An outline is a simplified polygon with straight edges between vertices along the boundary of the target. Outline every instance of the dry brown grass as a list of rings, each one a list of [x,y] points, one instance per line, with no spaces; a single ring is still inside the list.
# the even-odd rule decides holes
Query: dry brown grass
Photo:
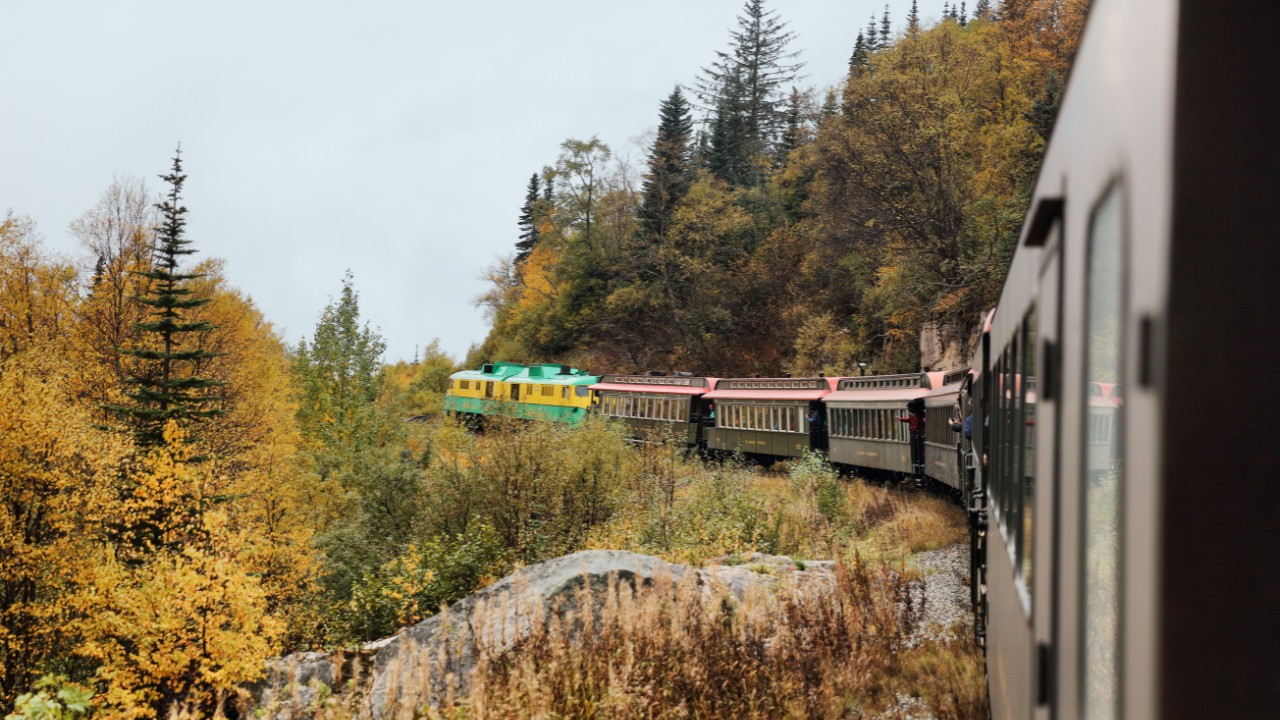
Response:
[[[599,598],[588,585],[579,590],[573,606],[599,610],[548,616],[520,641],[478,644],[469,685],[447,671],[467,649],[461,645],[399,655],[387,672],[394,678],[385,717],[454,720],[526,718],[731,718],[738,719],[894,717],[906,701],[918,697],[937,718],[974,718],[986,716],[980,657],[968,643],[922,639],[917,632],[923,609],[912,602],[909,587],[914,578],[883,565],[855,561],[838,564],[833,580],[825,585],[787,585],[772,592],[756,588],[737,600],[723,589],[699,586],[693,572],[676,581],[668,576],[637,592],[630,585],[613,580]],[[502,608],[482,610],[469,623],[476,637],[494,637],[490,630],[501,625]],[[330,702],[316,716],[330,718],[367,716],[354,698],[343,704]]]

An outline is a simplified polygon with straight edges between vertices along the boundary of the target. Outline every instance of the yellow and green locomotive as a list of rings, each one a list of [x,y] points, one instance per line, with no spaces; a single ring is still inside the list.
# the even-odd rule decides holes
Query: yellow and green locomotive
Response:
[[[444,407],[446,414],[467,417],[498,416],[577,423],[584,418],[594,399],[594,392],[589,388],[600,379],[584,371],[564,365],[554,364],[525,365],[515,363],[498,362],[485,364],[477,370],[466,370],[451,374]]]

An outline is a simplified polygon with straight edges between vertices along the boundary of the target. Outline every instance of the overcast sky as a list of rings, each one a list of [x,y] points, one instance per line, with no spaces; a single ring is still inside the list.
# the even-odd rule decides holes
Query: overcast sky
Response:
[[[487,323],[474,304],[486,266],[511,250],[528,177],[556,159],[560,141],[595,135],[642,167],[642,138],[656,126],[658,105],[677,83],[689,84],[726,44],[742,0],[491,0],[483,2],[263,0],[215,2],[0,0],[0,208],[33,218],[48,246],[73,256],[82,253],[67,224],[94,205],[115,176],[143,177],[159,193],[176,143],[182,142],[190,236],[201,255],[225,258],[230,283],[249,294],[290,344],[311,333],[322,308],[339,292],[344,271],[352,269],[363,315],[388,340],[387,360],[412,359],[416,347],[437,338],[457,360],[487,333]],[[807,62],[805,85],[827,88],[840,80],[858,30],[883,9],[884,0],[769,0],[797,37],[793,45]],[[894,30],[901,27],[910,0],[892,1]],[[939,16],[942,0],[922,4],[922,15]]]

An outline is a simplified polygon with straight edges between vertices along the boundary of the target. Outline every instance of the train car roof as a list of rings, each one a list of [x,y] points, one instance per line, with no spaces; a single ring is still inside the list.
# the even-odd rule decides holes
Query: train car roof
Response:
[[[925,397],[930,394],[930,390],[917,386],[915,387],[897,387],[874,389],[862,389],[842,390],[831,393],[824,397],[823,401],[828,403],[857,401],[862,402],[907,402]]]
[[[922,398],[954,394],[958,392],[962,383],[971,374],[969,368],[950,371],[938,371],[877,376],[866,376],[843,378],[839,383],[836,391],[826,396],[823,402],[848,402],[855,401],[878,402],[904,402]]]
[[[469,380],[520,383],[575,385],[591,384],[597,382],[598,377],[590,374],[586,371],[564,365],[554,364],[524,365],[516,363],[497,362],[488,363],[475,370],[464,370],[450,375],[451,380]]]
[[[782,400],[805,401],[819,400],[836,389],[837,385],[842,378],[734,378],[717,380],[714,391],[705,394],[705,398],[715,400]]]
[[[715,385],[717,378],[685,376],[615,375],[604,375],[597,384],[591,386],[592,390],[607,392],[649,393],[687,395],[701,395],[710,391]]]

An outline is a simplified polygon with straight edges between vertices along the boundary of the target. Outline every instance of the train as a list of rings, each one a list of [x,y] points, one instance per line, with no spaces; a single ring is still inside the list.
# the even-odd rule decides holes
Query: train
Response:
[[[964,457],[970,450],[961,437],[963,382],[969,370],[878,376],[841,377],[713,378],[683,373],[611,374],[596,376],[570,366],[489,363],[476,370],[457,372],[449,379],[444,408],[447,414],[473,419],[494,416],[561,421],[576,425],[590,412],[624,423],[636,439],[674,440],[715,453],[735,453],[768,460],[799,458],[810,452],[827,453],[833,464],[937,483],[959,495],[967,491]]]
[[[969,382],[974,413],[970,504],[977,570],[974,585],[993,718],[1276,718],[1280,694],[1280,455],[1267,442],[1280,433],[1272,355],[1279,348],[1276,285],[1280,262],[1280,57],[1271,31],[1280,24],[1280,5],[1259,0],[1222,5],[1184,0],[1094,0],[997,308],[984,323]]]
[[[571,422],[596,412],[709,447],[781,458],[821,450],[837,463],[926,478],[956,493],[969,515],[976,638],[985,652],[991,715],[995,720],[1268,718],[1280,712],[1280,452],[1269,442],[1280,435],[1280,384],[1271,380],[1280,327],[1276,287],[1280,273],[1280,150],[1280,4],[1265,0],[1221,4],[1180,0],[1093,0],[999,303],[981,322],[971,367],[940,373],[824,378],[711,378],[680,375],[592,375],[554,366],[572,381],[579,407]]]

